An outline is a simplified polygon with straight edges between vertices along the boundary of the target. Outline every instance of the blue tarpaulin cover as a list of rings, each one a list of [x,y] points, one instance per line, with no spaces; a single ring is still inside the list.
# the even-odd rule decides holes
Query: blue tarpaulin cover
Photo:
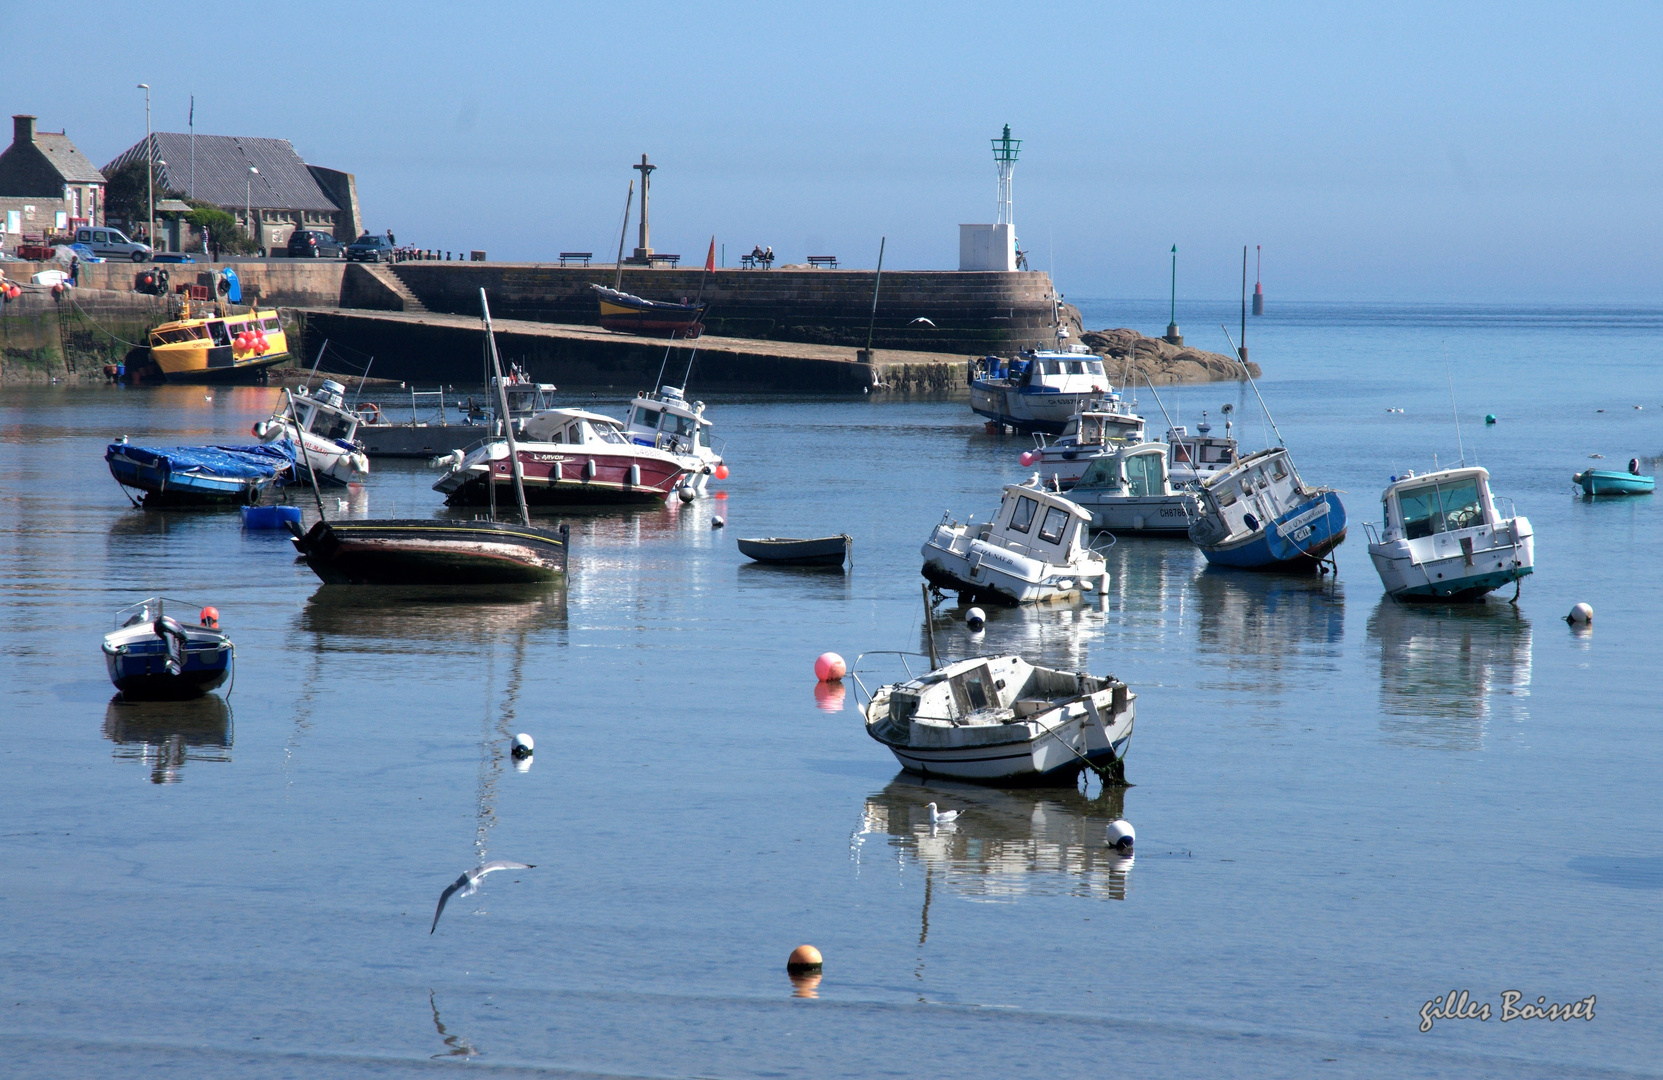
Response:
[[[109,449],[110,454],[118,452],[142,464],[158,467],[165,461],[167,472],[176,474],[199,470],[227,478],[254,479],[273,476],[288,471],[297,459],[294,444],[287,439],[271,444],[236,446],[212,446],[149,448],[132,445],[112,444]]]

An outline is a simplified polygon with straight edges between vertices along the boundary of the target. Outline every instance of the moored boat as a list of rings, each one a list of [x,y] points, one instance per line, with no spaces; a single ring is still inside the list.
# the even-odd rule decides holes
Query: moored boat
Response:
[[[775,565],[841,567],[849,556],[852,546],[852,539],[847,533],[829,537],[817,538],[739,538],[736,543],[741,553],[758,562]]]
[[[1187,535],[1190,525],[1201,516],[1199,497],[1193,492],[1174,489],[1168,474],[1168,445],[1160,442],[1135,443],[1091,458],[1088,468],[1068,492],[1068,498],[1089,513],[1091,527],[1127,535]]]
[[[1067,421],[1060,436],[1048,442],[1043,434],[1036,433],[1037,447],[1023,454],[1022,465],[1037,468],[1043,481],[1066,492],[1077,482],[1094,457],[1143,441],[1145,436],[1145,420],[1120,402],[1118,394],[1108,393],[1099,398],[1088,402]]]
[[[1226,417],[1224,436],[1211,435],[1212,427],[1204,411],[1193,436],[1185,426],[1171,426],[1166,435],[1166,442],[1169,447],[1169,473],[1174,486],[1182,486],[1194,483],[1227,468],[1238,459],[1238,443],[1231,435],[1232,422]]]
[[[666,450],[638,445],[625,435],[618,419],[578,409],[552,409],[531,418],[517,440],[517,456],[527,503],[539,505],[663,502],[691,472],[691,460]],[[453,455],[450,467],[432,487],[445,495],[447,504],[479,506],[491,503],[493,482],[498,500],[509,501],[515,498],[509,448],[505,439],[492,439]]]
[[[219,626],[219,614],[216,608],[158,596],[120,609],[115,616],[116,629],[105,635],[102,646],[110,679],[126,700],[183,700],[200,696],[223,684],[232,671],[235,648]],[[176,615],[166,613],[170,606]]]
[[[1332,488],[1308,488],[1295,470],[1287,450],[1280,446],[1258,451],[1203,480],[1198,489],[1201,500],[1201,517],[1189,528],[1189,535],[1211,564],[1248,569],[1314,570],[1345,539],[1346,519],[1343,505]]]
[[[287,441],[258,445],[149,448],[133,445],[125,437],[107,446],[106,461],[114,479],[124,487],[142,491],[145,506],[179,506],[254,505],[266,491],[292,479],[296,453],[293,444]]]
[[[1025,483],[1005,485],[1002,504],[991,522],[978,525],[950,521],[945,514],[923,547],[923,574],[934,587],[957,591],[962,601],[978,597],[1005,605],[1071,598],[1088,589],[1108,590],[1108,573],[1104,557],[1085,544],[1083,535],[1091,514],[1059,493],[1042,488],[1036,477]]]
[[[696,338],[702,333],[702,319],[707,305],[699,301],[675,303],[650,300],[597,284],[591,284],[597,295],[600,325],[609,330],[640,335],[685,338]]]
[[[1006,785],[1075,783],[1082,769],[1090,768],[1110,779],[1124,781],[1124,760],[1134,724],[1136,695],[1120,680],[1039,666],[1016,655],[979,656],[941,664],[925,674],[873,689],[862,711],[868,735],[888,748],[905,770],[919,774]],[[866,693],[859,676],[861,659],[855,664],[857,686]]]
[[[1653,494],[1656,478],[1639,474],[1639,459],[1630,459],[1628,472],[1589,469],[1574,475],[1573,480],[1587,496],[1634,495]]]
[[[297,550],[320,579],[329,584],[423,585],[439,583],[461,585],[532,583],[561,580],[566,574],[569,530],[481,520],[463,521],[387,519],[330,523],[320,520],[304,533],[295,524],[289,526]]]
[[[703,401],[688,403],[681,388],[667,385],[652,393],[641,393],[632,401],[624,423],[625,434],[637,445],[656,447],[687,459],[688,474],[682,486],[696,494],[703,494],[712,475],[721,468],[725,478],[725,462],[720,448],[714,444],[710,431],[714,424],[704,416],[705,408]]]
[[[1111,390],[1102,359],[1093,355],[1082,345],[1075,344],[1065,351],[1033,351],[1008,360],[990,355],[972,363],[970,377],[971,406],[974,412],[992,422],[1024,433],[1037,432],[1060,435],[1070,419],[1089,402]]]
[[[159,325],[149,332],[148,343],[151,358],[168,381],[183,382],[236,381],[255,378],[265,369],[289,359],[286,336],[276,309],[252,310],[241,314],[193,316],[188,303],[177,320]]]
[[[343,485],[360,480],[369,473],[369,459],[354,440],[362,417],[344,404],[344,386],[332,380],[325,380],[314,394],[302,386],[291,393],[285,388],[283,401],[269,420],[254,424],[253,433],[267,443],[285,441],[303,446],[308,465],[320,481]]]
[[[1404,600],[1475,601],[1510,582],[1517,582],[1533,572],[1533,531],[1527,519],[1512,513],[1503,516],[1490,489],[1488,471],[1477,466],[1446,469],[1418,476],[1411,472],[1393,480],[1382,494],[1383,527],[1377,536],[1371,522],[1364,525],[1369,537],[1368,551],[1389,596]]]

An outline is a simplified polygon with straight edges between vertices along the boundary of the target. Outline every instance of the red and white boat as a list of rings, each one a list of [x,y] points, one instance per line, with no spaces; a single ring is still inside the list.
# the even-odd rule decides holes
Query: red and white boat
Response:
[[[616,418],[577,409],[553,409],[538,413],[525,422],[516,439],[526,503],[538,505],[662,502],[688,478],[694,457],[632,442]],[[486,506],[491,500],[491,483],[495,483],[497,501],[511,505],[516,498],[507,440],[493,439],[452,454],[449,469],[432,487],[446,496],[447,505]]]

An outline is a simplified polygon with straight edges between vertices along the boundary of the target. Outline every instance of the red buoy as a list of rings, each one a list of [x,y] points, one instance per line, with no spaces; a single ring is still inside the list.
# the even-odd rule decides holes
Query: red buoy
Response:
[[[822,681],[832,681],[841,680],[846,674],[846,664],[842,657],[834,652],[828,652],[820,655],[815,661],[814,668],[817,678]]]
[[[726,480],[730,476],[730,471],[724,463],[719,463],[714,470],[714,475],[717,480]]]
[[[204,627],[211,629],[217,629],[219,625],[219,613],[216,607],[211,605],[203,608],[199,617],[199,624]]]

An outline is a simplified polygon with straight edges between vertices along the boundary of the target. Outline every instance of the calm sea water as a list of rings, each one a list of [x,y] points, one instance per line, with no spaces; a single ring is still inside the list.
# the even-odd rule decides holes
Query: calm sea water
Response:
[[[382,1075],[468,1058],[470,1068],[648,1076],[1585,1075],[1656,1074],[1663,846],[1658,794],[1659,508],[1654,498],[1592,504],[1572,496],[1572,472],[1663,453],[1663,312],[1280,305],[1248,326],[1265,396],[1305,478],[1344,489],[1353,527],[1334,581],[1210,572],[1186,543],[1121,540],[1108,609],[997,613],[978,642],[957,622],[942,628],[947,651],[1020,649],[1035,659],[1124,677],[1140,695],[1126,791],[1003,791],[915,783],[863,732],[852,702],[817,701],[811,663],[819,651],[917,648],[922,628],[918,546],[942,512],[988,514],[1025,443],[987,435],[962,401],[707,399],[735,469],[722,497],[668,510],[573,517],[573,572],[567,590],[463,602],[436,594],[322,588],[280,535],[242,532],[235,514],[135,511],[106,474],[103,445],[122,433],[149,444],[240,440],[275,400],[269,389],[13,389],[0,398],[0,786],[0,961],[7,1074]],[[1519,601],[1452,613],[1386,604],[1360,531],[1390,474],[1458,459],[1452,386],[1464,449],[1536,525],[1538,569]],[[98,647],[114,608],[156,591],[217,605],[239,652],[230,699],[144,709],[114,704]],[[845,576],[767,571],[738,556],[735,535],[853,534],[856,564]],[[363,491],[325,495],[332,515],[441,515],[425,465],[379,462]],[[1163,391],[1165,409],[1187,424],[1229,402],[1248,447],[1268,429],[1246,387],[1215,385]],[[1500,1021],[1503,992],[1534,1002],[1598,997],[1593,1022]],[[483,857],[537,864],[493,876],[428,931],[440,890]],[[1163,303],[1083,302],[1088,325],[1165,326]],[[1192,342],[1219,349],[1235,308],[1186,305],[1179,318]],[[1497,1014],[1418,1030],[1423,1004],[1455,990]],[[1140,835],[1130,871],[1103,857],[1103,824],[1124,812]],[[827,956],[817,988],[793,987],[783,962],[804,941]],[[957,831],[930,834],[923,802],[965,809]],[[506,752],[514,731],[536,737],[534,765],[517,773]],[[1577,600],[1595,606],[1593,631],[1574,634],[1560,619]]]

